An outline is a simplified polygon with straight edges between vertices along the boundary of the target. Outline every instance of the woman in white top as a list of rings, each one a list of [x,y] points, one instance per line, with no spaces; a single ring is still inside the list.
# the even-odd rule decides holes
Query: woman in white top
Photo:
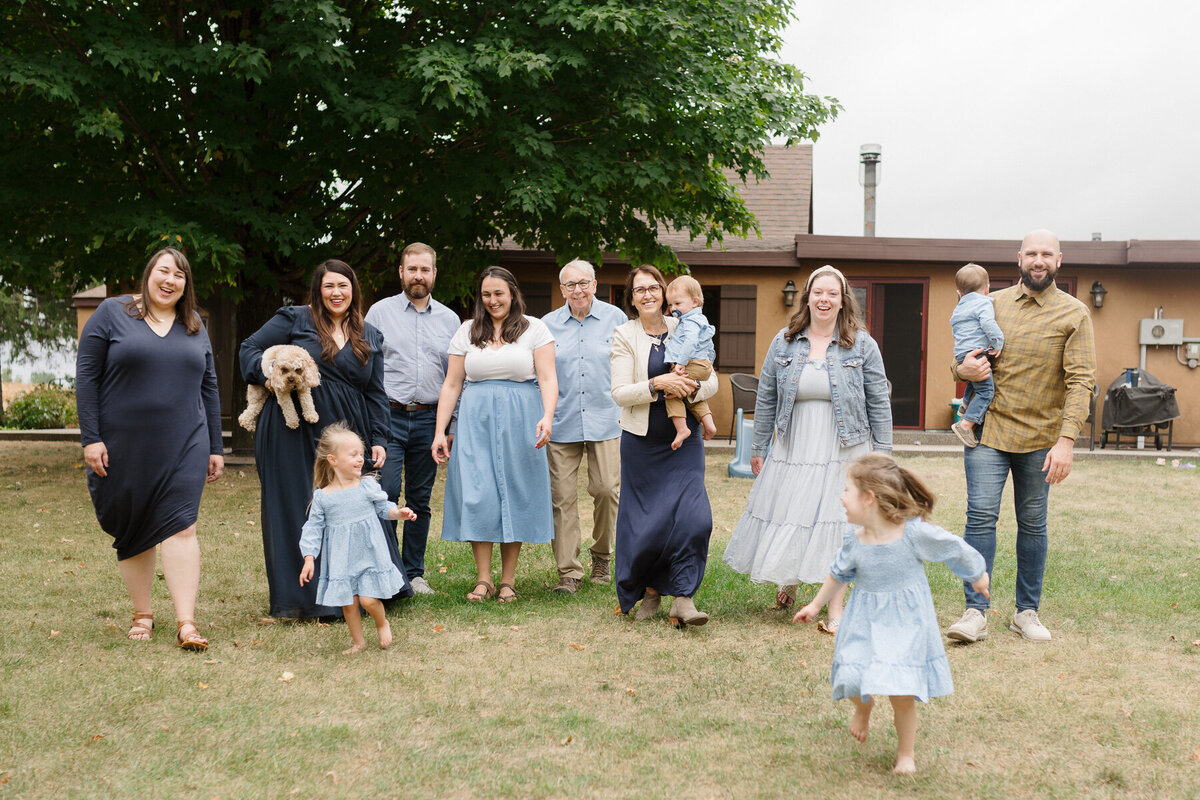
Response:
[[[438,464],[449,461],[441,538],[445,541],[471,541],[478,579],[467,599],[477,603],[498,595],[491,579],[493,544],[500,543],[501,567],[498,601],[516,601],[515,572],[522,542],[548,543],[554,538],[548,464],[543,446],[549,441],[558,394],[553,336],[539,318],[524,316],[525,304],[514,276],[502,267],[489,267],[480,274],[473,319],[462,324],[450,342],[448,371],[440,393],[433,456]],[[451,439],[444,433],[461,396],[451,458]]]

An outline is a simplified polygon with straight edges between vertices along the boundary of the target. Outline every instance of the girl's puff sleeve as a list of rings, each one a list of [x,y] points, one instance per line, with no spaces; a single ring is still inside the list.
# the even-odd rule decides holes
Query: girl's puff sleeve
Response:
[[[396,503],[390,501],[376,480],[370,476],[364,476],[361,483],[367,498],[373,505],[376,515],[387,521],[389,511],[397,508]]]
[[[321,489],[316,489],[313,494],[308,518],[301,530],[300,547],[302,556],[311,556],[315,557],[320,555],[322,541],[325,524],[324,520],[325,514],[323,506],[323,493]]]
[[[836,555],[830,567],[830,574],[837,582],[845,584],[855,580],[857,569],[855,554],[857,547],[857,539],[853,534],[853,526],[847,526],[842,546]]]
[[[980,579],[986,570],[986,564],[983,556],[962,538],[919,518],[914,518],[906,524],[917,556],[924,562],[942,562],[958,577],[970,583]]]

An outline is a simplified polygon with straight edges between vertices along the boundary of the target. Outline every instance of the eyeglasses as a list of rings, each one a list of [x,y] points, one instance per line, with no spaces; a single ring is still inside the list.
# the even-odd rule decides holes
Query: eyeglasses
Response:
[[[596,281],[593,279],[586,279],[564,283],[559,284],[566,292],[572,292],[578,289],[584,289]]]
[[[648,294],[655,295],[660,295],[662,292],[662,287],[656,283],[651,285],[635,287],[631,290],[634,297],[641,297]]]

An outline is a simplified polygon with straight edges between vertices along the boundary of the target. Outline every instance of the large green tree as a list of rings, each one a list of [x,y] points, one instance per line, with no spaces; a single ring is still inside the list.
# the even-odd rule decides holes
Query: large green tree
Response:
[[[804,94],[801,73],[774,56],[791,4],[777,0],[422,0],[411,2],[331,0],[8,0],[0,15],[0,279],[46,291],[131,279],[160,242],[180,242],[192,261],[202,299],[219,287],[251,325],[283,295],[302,296],[306,270],[325,256],[345,258],[370,281],[388,272],[402,244],[418,238],[439,248],[441,281],[461,281],[505,235],[528,247],[596,257],[606,250],[670,266],[674,257],[654,239],[660,224],[712,239],[752,231],[754,222],[720,170],[762,177],[761,148],[770,141],[815,138],[817,127],[837,111],[836,102]]]

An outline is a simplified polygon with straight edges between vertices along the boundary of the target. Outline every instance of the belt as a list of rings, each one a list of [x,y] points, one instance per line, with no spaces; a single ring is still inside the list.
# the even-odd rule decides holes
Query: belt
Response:
[[[391,408],[407,412],[411,412],[436,409],[436,404],[427,404],[413,403],[405,404],[389,400],[389,404]]]

